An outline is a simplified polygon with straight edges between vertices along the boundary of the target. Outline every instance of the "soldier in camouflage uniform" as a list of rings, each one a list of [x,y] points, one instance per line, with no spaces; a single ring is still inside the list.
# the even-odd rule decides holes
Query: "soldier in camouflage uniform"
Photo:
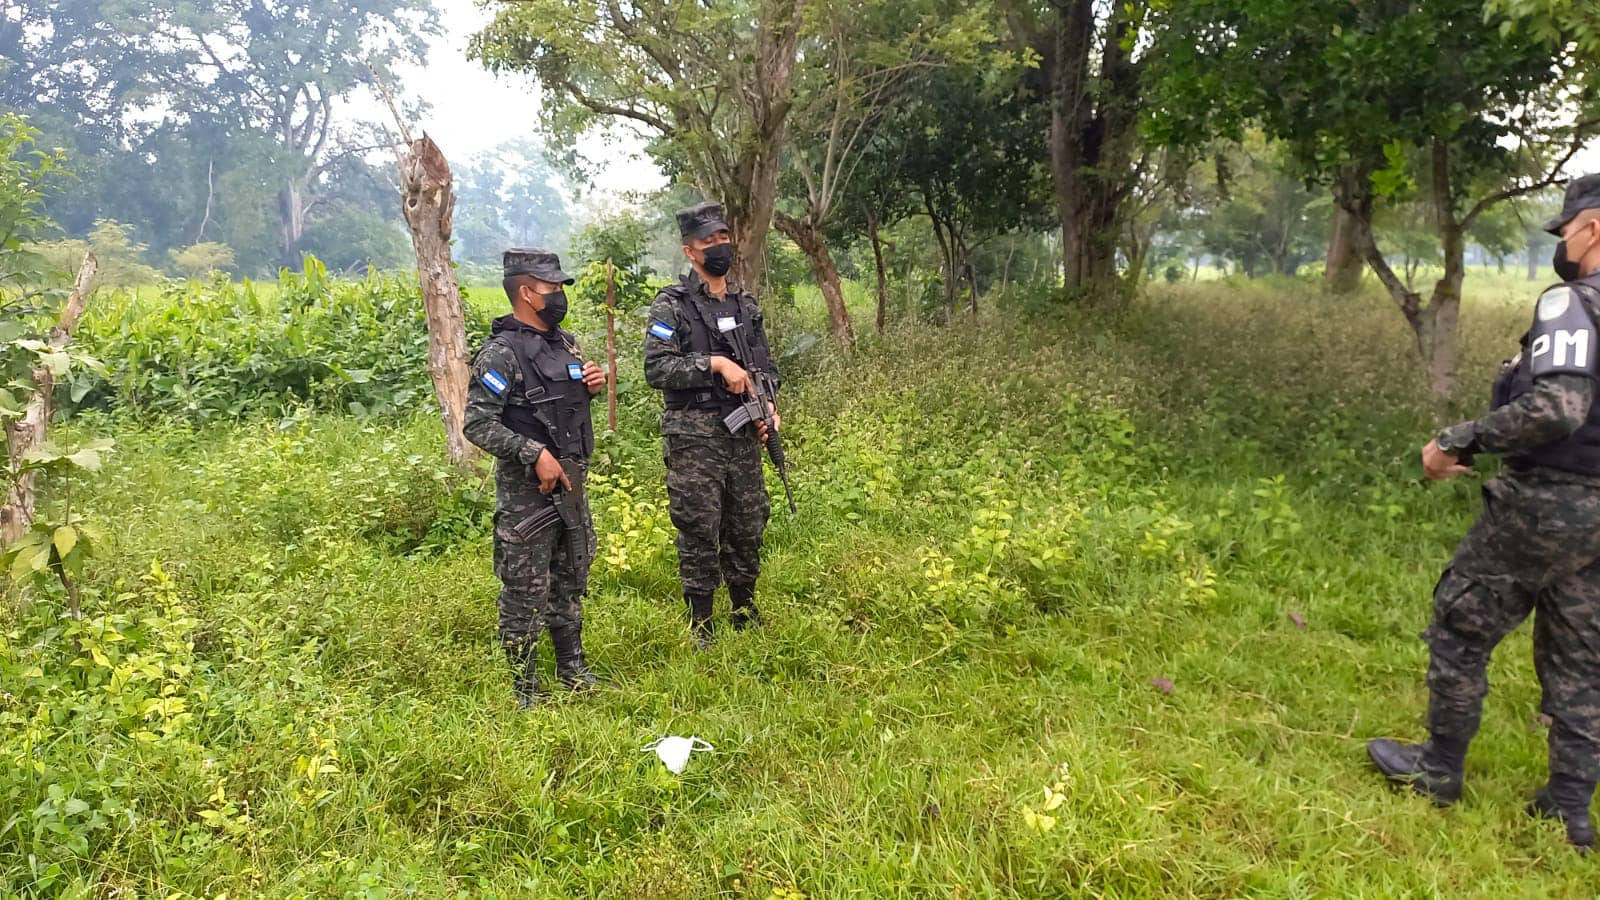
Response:
[[[1473,453],[1504,455],[1506,473],[1484,484],[1484,512],[1461,543],[1435,588],[1432,622],[1423,636],[1430,648],[1428,740],[1418,746],[1380,738],[1369,743],[1369,755],[1380,772],[1445,806],[1461,798],[1466,748],[1478,729],[1487,686],[1486,667],[1494,647],[1533,612],[1535,666],[1543,691],[1541,708],[1549,718],[1549,780],[1529,806],[1532,814],[1563,821],[1570,843],[1586,851],[1596,840],[1588,811],[1600,772],[1600,404],[1595,404],[1600,314],[1600,174],[1573,181],[1560,214],[1546,229],[1561,238],[1554,265],[1562,283],[1542,293],[1520,354],[1505,365],[1494,386],[1493,409],[1481,418],[1444,429],[1423,450],[1424,471],[1432,479],[1447,479],[1467,472]]]
[[[574,283],[561,269],[556,254],[540,250],[514,249],[504,254],[504,284],[513,312],[494,321],[491,337],[474,356],[465,417],[465,437],[497,459],[494,567],[503,587],[498,599],[500,638],[512,670],[516,699],[524,709],[537,703],[536,647],[543,628],[550,629],[558,678],[570,689],[583,690],[598,684],[585,662],[581,639],[583,599],[596,539],[582,485],[594,444],[589,400],[605,386],[605,376],[598,365],[583,360],[573,336],[559,328],[568,307],[562,286]]]
[[[727,281],[735,253],[720,205],[705,203],[676,213],[691,273],[660,292],[650,309],[644,345],[644,365],[647,384],[664,392],[666,406],[661,422],[670,514],[676,528],[680,575],[695,641],[703,650],[712,640],[713,593],[724,583],[728,584],[735,628],[761,624],[754,598],[769,504],[760,455],[767,430],[759,422],[733,435],[724,424],[724,417],[739,405],[737,397],[751,390],[751,371],[760,371],[778,379],[759,308],[752,294]],[[744,328],[753,359],[738,359],[727,333]]]

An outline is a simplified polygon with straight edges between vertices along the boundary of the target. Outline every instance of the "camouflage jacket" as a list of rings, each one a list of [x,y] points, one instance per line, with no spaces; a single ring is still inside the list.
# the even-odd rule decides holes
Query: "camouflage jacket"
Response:
[[[1596,395],[1595,379],[1587,374],[1548,374],[1535,379],[1531,390],[1494,409],[1474,421],[1460,423],[1440,431],[1440,436],[1458,445],[1467,445],[1474,452],[1514,455],[1566,438],[1585,425]],[[1600,289],[1600,273],[1582,280]]]
[[[711,368],[711,353],[697,350],[691,345],[691,317],[699,314],[689,306],[699,298],[715,303],[698,274],[691,272],[676,285],[672,285],[660,291],[649,309],[643,349],[645,379],[651,387],[662,391],[711,389],[719,383]],[[663,434],[726,435],[720,415],[712,410],[682,410],[666,409],[661,420]],[[765,357],[771,374],[776,379],[780,378],[776,365],[771,362],[771,349],[764,327],[764,316],[753,294],[730,285],[728,298],[739,303],[742,315],[750,322],[752,351]]]

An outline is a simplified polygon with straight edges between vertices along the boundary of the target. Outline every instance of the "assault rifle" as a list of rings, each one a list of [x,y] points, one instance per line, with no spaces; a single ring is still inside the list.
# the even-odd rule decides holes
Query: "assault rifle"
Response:
[[[513,530],[524,542],[559,523],[565,528],[570,559],[575,568],[580,569],[587,554],[587,538],[582,517],[581,500],[583,495],[585,470],[581,464],[575,461],[557,457],[571,488],[566,490],[558,484],[548,496],[551,504],[541,508],[513,526]],[[547,405],[553,401],[541,401],[535,404],[535,418],[545,427],[547,436],[552,438],[558,434],[556,423]],[[534,465],[528,464],[526,470],[530,481],[538,481]]]
[[[754,359],[744,325],[740,324],[723,334],[732,346],[738,363],[745,368],[750,377],[751,390],[739,398],[741,404],[723,420],[730,433],[736,434],[757,422],[764,423],[767,435],[766,449],[780,477],[791,514],[797,511],[787,476],[786,456],[773,414],[776,407],[775,378],[769,373],[753,366]]]
[[[537,510],[512,527],[521,540],[526,541],[559,524],[565,529],[569,556],[575,568],[581,569],[587,554],[587,540],[579,502],[582,488],[583,468],[576,463],[568,460],[560,460],[563,470],[574,487],[570,490],[557,486],[549,496],[550,504]]]

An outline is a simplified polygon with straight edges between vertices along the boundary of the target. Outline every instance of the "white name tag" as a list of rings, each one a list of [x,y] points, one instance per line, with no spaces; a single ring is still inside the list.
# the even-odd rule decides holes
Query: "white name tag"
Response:
[[[718,327],[720,332],[725,333],[733,330],[739,326],[736,318],[732,316],[723,316],[718,318]]]

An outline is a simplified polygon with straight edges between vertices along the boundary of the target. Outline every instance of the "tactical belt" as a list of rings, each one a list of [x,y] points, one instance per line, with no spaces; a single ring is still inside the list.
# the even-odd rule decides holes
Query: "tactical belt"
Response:
[[[670,411],[700,410],[727,413],[738,407],[740,401],[730,398],[720,397],[713,391],[693,392],[684,392],[672,391],[665,394],[666,408]]]

